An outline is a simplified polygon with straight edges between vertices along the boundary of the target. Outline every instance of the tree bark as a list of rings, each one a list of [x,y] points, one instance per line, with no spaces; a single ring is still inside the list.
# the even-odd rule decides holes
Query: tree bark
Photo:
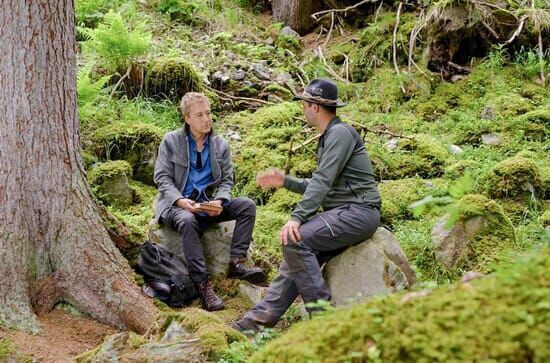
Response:
[[[36,315],[51,310],[57,302],[65,301],[98,320],[122,328],[129,328],[142,333],[154,320],[155,308],[133,282],[133,272],[110,239],[102,223],[86,182],[81,158],[76,109],[76,41],[73,0],[50,1],[22,0],[4,2],[0,14],[0,111],[0,235],[0,325],[35,332],[40,329]]]
[[[275,21],[282,22],[290,27],[300,34],[304,34],[310,27],[312,23],[311,15],[312,13],[312,0],[272,0],[272,7],[273,17]]]

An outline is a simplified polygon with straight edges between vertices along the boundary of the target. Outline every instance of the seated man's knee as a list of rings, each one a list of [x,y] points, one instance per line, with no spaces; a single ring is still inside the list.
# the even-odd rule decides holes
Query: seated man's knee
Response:
[[[174,221],[177,231],[181,233],[186,231],[186,229],[190,228],[194,229],[198,226],[197,221],[195,217],[192,213],[188,212],[184,213],[181,213],[177,215]]]
[[[241,205],[242,203],[242,209],[244,213],[251,214],[255,214],[256,212],[256,206],[255,202],[251,199],[246,197],[241,197],[239,198]]]

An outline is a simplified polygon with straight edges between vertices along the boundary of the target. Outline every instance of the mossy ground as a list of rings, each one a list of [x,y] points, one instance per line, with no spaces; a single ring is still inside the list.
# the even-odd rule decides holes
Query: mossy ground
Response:
[[[383,298],[297,324],[281,337],[271,342],[263,349],[251,356],[250,362],[295,362],[388,361],[414,362],[482,360],[508,362],[543,362],[550,359],[550,331],[547,323],[549,306],[546,298],[550,292],[550,250],[545,248],[537,254],[510,269],[503,269],[494,275],[469,283],[437,288],[427,296],[405,302],[403,294]]]

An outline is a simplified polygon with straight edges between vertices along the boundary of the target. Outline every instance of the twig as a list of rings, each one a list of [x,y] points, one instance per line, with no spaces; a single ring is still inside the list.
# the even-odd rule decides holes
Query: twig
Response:
[[[407,94],[404,87],[399,76],[400,76],[399,68],[398,68],[396,55],[397,51],[396,46],[396,37],[400,19],[400,15],[403,3],[401,2],[400,1],[397,11],[395,27],[394,26],[392,41],[392,46],[393,60],[395,71],[398,77],[400,85],[401,91],[402,89],[403,94]]]
[[[411,71],[411,66],[412,64],[416,65],[416,64],[413,60],[413,54],[416,43],[416,39],[418,35],[425,25],[425,23],[424,22],[414,27],[411,32],[409,43],[408,62],[407,66],[407,70],[410,75]],[[422,14],[418,17],[422,19]]]
[[[348,7],[341,9],[332,9],[320,11],[312,14],[311,17],[316,21],[320,20],[318,19],[319,15],[324,15],[329,13],[346,12],[353,9],[358,7],[366,3],[380,1],[378,0],[363,0],[358,3]]]
[[[294,137],[292,137],[290,141],[290,144],[287,153],[287,157],[284,168],[285,174],[289,174],[290,173],[291,165],[291,159],[293,151],[293,146],[292,148],[294,141]]]
[[[481,21],[485,28],[492,34],[495,39],[500,39],[499,35],[496,32],[496,31],[491,28],[489,24],[488,24],[482,19]]]
[[[111,90],[110,98],[112,99],[113,96],[116,91],[122,82],[125,78],[129,77],[131,71],[132,65],[133,64],[130,64],[126,72],[118,81],[113,88],[112,92]]]
[[[383,1],[380,1],[380,4],[377,9],[375,13],[375,17],[374,18],[373,23],[376,23],[378,17],[381,9],[384,3]]]
[[[306,146],[316,140],[322,135],[318,134],[303,142],[300,142],[300,145],[297,146],[292,149],[292,153],[294,153],[300,149],[301,148]]]
[[[365,131],[372,133],[379,134],[386,134],[395,137],[408,139],[413,140],[415,139],[413,137],[397,134],[390,131],[382,130],[377,130],[371,129],[357,122],[346,120],[346,123],[357,126],[358,127]]]
[[[287,152],[287,159],[284,166],[285,174],[289,174],[291,167],[291,159],[294,153],[303,147],[305,148],[307,145],[318,139],[318,138],[322,135],[318,134],[313,137],[309,139],[304,142],[300,142],[300,145],[293,147],[293,144],[296,138],[292,137],[289,148]]]
[[[331,13],[331,24],[329,30],[329,31],[326,38],[324,44],[323,42],[323,47],[327,48],[326,47],[330,39],[334,26],[335,16],[334,18],[334,13],[335,12]]]
[[[521,17],[520,20],[518,27],[514,33],[512,35],[503,45],[507,45],[513,42],[518,35],[520,34],[523,29],[527,16],[525,15]]]
[[[538,52],[540,67],[540,74],[541,80],[543,87],[546,83],[544,65],[544,58],[543,60],[544,55],[543,48],[542,35],[542,31],[543,30],[539,29],[538,40]]]
[[[259,99],[244,97],[240,97],[231,95],[219,90],[217,90],[208,86],[206,86],[206,88],[218,94],[220,94],[228,98],[235,100],[239,100],[253,102],[258,102],[263,104],[272,105],[273,103],[271,102]]]
[[[325,68],[331,75],[332,76],[340,81],[344,82],[348,82],[348,81],[339,76],[327,63],[325,58],[323,54],[320,46],[317,47],[318,54],[325,67]]]

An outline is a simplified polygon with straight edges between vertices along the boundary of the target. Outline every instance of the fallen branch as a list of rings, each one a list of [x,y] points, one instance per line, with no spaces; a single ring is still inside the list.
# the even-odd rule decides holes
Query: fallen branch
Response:
[[[323,46],[325,49],[330,39],[334,26],[335,18],[334,13],[331,13],[331,24],[330,26],[329,31],[326,38],[324,44],[323,42]]]
[[[294,136],[290,142],[289,148],[287,152],[287,159],[284,166],[285,174],[289,174],[290,173],[291,165],[291,159],[294,153],[303,147],[305,148],[307,145],[318,139],[318,138],[322,135],[318,134],[313,137],[309,139],[304,142],[300,142],[300,145],[293,147],[293,144],[295,140]]]
[[[330,75],[342,82],[348,83],[350,82],[346,80],[339,76],[328,64],[323,54],[320,46],[318,46],[317,51],[318,51],[318,55],[325,67],[325,68]]]
[[[348,11],[358,7],[364,4],[372,2],[376,2],[380,0],[363,0],[358,3],[348,7],[341,9],[332,9],[320,11],[312,14],[311,16],[317,23],[319,19],[319,15],[323,15],[323,16],[329,13],[347,12]]]
[[[116,91],[120,85],[130,74],[132,66],[132,64],[130,64],[126,72],[117,82],[114,86],[111,92],[110,96],[111,100],[113,96]]]
[[[357,122],[346,120],[346,123],[348,123],[357,127],[358,127],[364,131],[376,134],[385,134],[389,135],[393,137],[403,138],[413,140],[415,139],[412,137],[394,133],[390,131],[382,130],[375,130],[361,124]]]
[[[522,32],[527,16],[525,15],[521,17],[520,20],[518,27],[514,33],[512,35],[503,45],[507,45],[513,42],[518,35]]]
[[[239,100],[251,102],[256,102],[268,105],[272,105],[273,103],[268,101],[254,98],[242,97],[235,96],[231,95],[219,90],[217,90],[208,86],[206,86],[206,88],[216,93],[232,100]]]
[[[403,3],[401,2],[400,2],[397,10],[395,27],[394,27],[392,39],[392,47],[393,61],[396,74],[397,74],[400,85],[401,91],[406,95],[406,91],[401,81],[399,69],[397,64],[396,53],[397,52],[396,47],[396,37],[399,24],[400,20],[400,15]]]

